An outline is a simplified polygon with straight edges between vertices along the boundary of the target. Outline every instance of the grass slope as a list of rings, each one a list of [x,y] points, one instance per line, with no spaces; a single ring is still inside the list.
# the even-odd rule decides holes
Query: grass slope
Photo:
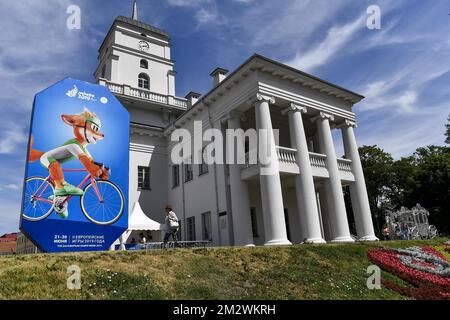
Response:
[[[443,241],[394,241],[368,244],[326,245],[299,245],[287,247],[223,248],[137,252],[110,252],[0,257],[0,299],[406,299],[389,289],[369,290],[366,286],[366,269],[371,264],[367,258],[366,251],[374,247],[404,247],[416,245],[437,245]],[[77,264],[81,268],[82,290],[68,290],[66,286],[67,266]]]

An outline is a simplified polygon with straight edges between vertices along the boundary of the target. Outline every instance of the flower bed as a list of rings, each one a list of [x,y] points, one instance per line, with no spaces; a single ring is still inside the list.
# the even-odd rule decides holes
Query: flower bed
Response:
[[[405,249],[376,249],[368,251],[368,256],[371,261],[385,271],[390,273],[409,283],[410,287],[405,287],[390,281],[382,279],[382,284],[386,287],[396,291],[404,295],[418,299],[450,299],[450,265],[444,256],[431,247],[413,247]]]

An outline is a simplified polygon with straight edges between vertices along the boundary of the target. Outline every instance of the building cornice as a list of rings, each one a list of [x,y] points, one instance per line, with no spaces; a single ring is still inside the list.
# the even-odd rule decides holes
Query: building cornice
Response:
[[[130,126],[130,134],[132,135],[145,136],[152,137],[163,138],[164,136],[162,129],[143,125],[139,125],[131,123]]]
[[[364,99],[364,96],[360,95],[349,90],[326,81],[304,72],[278,62],[257,54],[254,54],[240,66],[223,80],[220,84],[213,88],[206,94],[193,106],[182,114],[176,121],[177,123],[187,115],[201,105],[208,106],[215,102],[220,97],[247,78],[253,73],[258,72],[267,73],[285,80],[291,81],[293,83],[305,87],[309,87],[314,90],[324,93],[354,104]],[[340,117],[350,117],[352,112],[341,112]],[[271,95],[269,94],[261,91],[265,95]],[[315,108],[320,108],[320,106]]]
[[[168,65],[173,67],[174,65],[174,61],[160,56],[154,55],[150,53],[143,53],[143,52],[136,49],[124,46],[117,44],[115,44],[110,47],[114,50],[117,50],[126,53],[132,53],[142,58],[148,59],[151,60]]]

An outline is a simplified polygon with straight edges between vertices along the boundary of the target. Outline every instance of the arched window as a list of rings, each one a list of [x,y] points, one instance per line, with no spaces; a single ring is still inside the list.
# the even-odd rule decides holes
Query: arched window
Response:
[[[150,88],[150,80],[148,75],[144,73],[140,73],[138,79],[138,87],[141,88],[149,90]]]
[[[144,59],[143,58],[140,62],[140,67],[146,69],[148,69],[148,61]]]

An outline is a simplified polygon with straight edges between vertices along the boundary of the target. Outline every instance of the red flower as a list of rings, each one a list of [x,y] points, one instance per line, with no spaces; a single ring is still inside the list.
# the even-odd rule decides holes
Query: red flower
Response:
[[[385,271],[390,273],[411,284],[414,287],[404,287],[386,280],[382,280],[383,285],[403,295],[409,296],[418,299],[450,299],[450,278],[431,273],[413,268],[406,265],[399,259],[399,256],[408,256],[391,249],[376,249],[368,251],[368,259]],[[427,253],[446,261],[445,257],[429,246],[421,249]],[[420,259],[412,258],[411,263],[432,268],[436,267],[433,263],[420,261]]]

